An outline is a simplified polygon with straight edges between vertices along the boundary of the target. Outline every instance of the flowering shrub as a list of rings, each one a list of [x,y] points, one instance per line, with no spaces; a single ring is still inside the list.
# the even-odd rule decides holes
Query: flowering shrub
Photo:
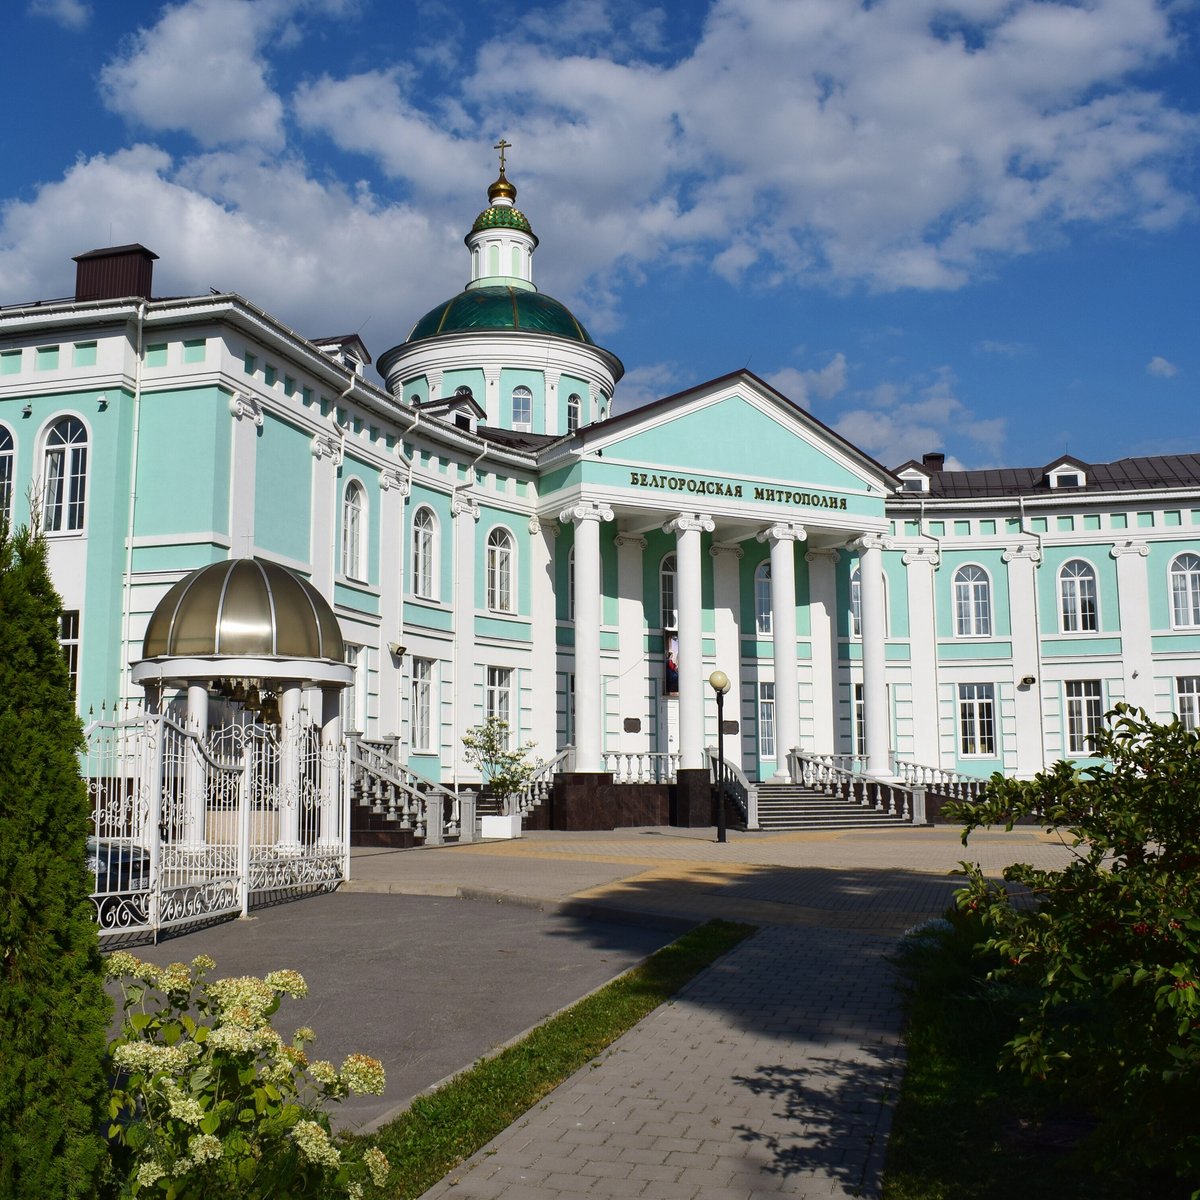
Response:
[[[462,737],[466,760],[480,770],[484,782],[489,785],[504,814],[510,815],[516,812],[520,794],[541,765],[540,760],[530,759],[529,753],[537,743],[531,742],[512,747],[509,723],[500,717],[490,717],[482,724],[471,728]]]
[[[121,1033],[109,1047],[116,1080],[108,1108],[113,1187],[119,1197],[164,1197],[168,1200],[193,1200],[222,1195],[253,1200],[268,1197],[361,1196],[364,1176],[382,1187],[390,1168],[382,1152],[368,1149],[360,1162],[349,1162],[331,1136],[325,1105],[351,1093],[382,1094],[385,1082],[381,1063],[362,1054],[351,1054],[337,1070],[330,1061],[310,1061],[305,1048],[316,1038],[311,1029],[299,1028],[289,1043],[269,1024],[284,996],[303,998],[308,988],[298,972],[281,969],[265,976],[204,980],[216,964],[206,955],[161,969],[122,951],[107,958],[106,975],[121,982],[124,1014]]]
[[[969,883],[958,902],[984,922],[984,948],[1000,957],[992,973],[1018,1005],[1020,1028],[1008,1045],[1008,1058],[1029,1081],[1055,1089],[1091,1110],[1100,1122],[1094,1149],[1101,1161],[1119,1159],[1174,1171],[1190,1181],[1200,1177],[1200,1133],[1194,1110],[1200,1079],[1200,733],[1173,724],[1153,724],[1143,712],[1119,704],[1094,742],[1094,753],[1107,761],[1078,770],[1064,761],[1029,782],[993,777],[983,804],[956,806],[951,817],[965,821],[964,844],[974,829],[1029,817],[1065,835],[1076,856],[1063,870],[1047,871],[1023,863],[1005,869],[1004,880],[1032,891],[1037,905],[1013,904],[1007,892],[984,879],[978,867],[965,864]]]

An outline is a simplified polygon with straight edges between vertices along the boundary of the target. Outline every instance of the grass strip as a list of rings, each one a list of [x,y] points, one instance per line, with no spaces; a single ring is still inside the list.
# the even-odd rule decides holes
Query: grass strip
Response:
[[[372,1135],[353,1139],[351,1155],[377,1145],[391,1161],[392,1175],[387,1189],[368,1189],[368,1195],[392,1200],[413,1200],[510,1125],[547,1094],[678,991],[699,972],[754,931],[754,926],[713,920],[689,932],[613,982],[545,1022],[518,1043],[460,1073],[434,1093],[418,1097],[404,1113]]]

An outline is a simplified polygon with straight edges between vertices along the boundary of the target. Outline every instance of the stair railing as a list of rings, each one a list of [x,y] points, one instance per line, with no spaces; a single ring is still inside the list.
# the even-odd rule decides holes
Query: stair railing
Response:
[[[439,839],[470,840],[470,833],[463,839],[459,797],[439,783],[421,776],[399,761],[399,738],[369,740],[356,733],[347,734],[349,780],[352,794],[368,805],[372,813],[397,822],[400,831],[410,831],[428,844],[439,844]],[[430,811],[440,805],[440,814],[430,821]],[[428,835],[432,829],[433,841]]]
[[[900,781],[883,780],[867,775],[859,765],[863,760],[855,756],[841,756],[812,754],[793,747],[787,755],[789,773],[793,783],[912,823],[926,824],[923,786]]]
[[[724,793],[731,798],[739,810],[747,830],[756,830],[760,828],[758,814],[758,787],[750,781],[739,766],[727,759],[721,761],[716,747],[708,747],[706,751],[710,769],[710,779],[713,786],[719,788],[724,777]]]
[[[573,745],[568,745],[550,759],[540,764],[519,795],[518,800],[518,811],[524,817],[547,800],[552,793],[556,774],[560,772],[569,772],[574,769],[575,749]]]
[[[681,756],[676,752],[631,752],[607,750],[602,752],[602,766],[604,771],[612,773],[614,784],[651,784],[672,783],[676,781]]]
[[[894,756],[892,762],[892,768],[895,775],[910,787],[920,787],[933,794],[959,800],[978,802],[986,788],[988,780],[949,769],[928,766]]]

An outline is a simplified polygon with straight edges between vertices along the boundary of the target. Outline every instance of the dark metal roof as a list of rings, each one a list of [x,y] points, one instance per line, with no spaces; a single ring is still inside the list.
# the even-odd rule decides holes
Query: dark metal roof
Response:
[[[534,453],[553,442],[559,441],[562,435],[549,435],[514,431],[505,428],[479,425],[476,434],[489,442],[512,449]]]
[[[924,493],[912,492],[899,494],[906,499],[918,499],[922,496],[946,499],[970,499],[990,497],[1068,495],[1128,491],[1148,491],[1200,487],[1200,453],[1126,458],[1109,463],[1085,463],[1072,456],[1061,456],[1045,466],[1021,468],[1001,468],[967,471],[935,471],[913,460],[896,469],[916,468],[929,478],[929,491]],[[1076,466],[1087,481],[1080,487],[1049,487],[1048,472],[1065,465]]]

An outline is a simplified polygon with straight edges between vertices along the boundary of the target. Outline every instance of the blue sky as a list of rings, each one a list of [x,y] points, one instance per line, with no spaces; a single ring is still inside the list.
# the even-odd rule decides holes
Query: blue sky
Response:
[[[611,0],[485,4],[472,0],[123,0],[15,0],[7,13],[0,176],[0,304],[70,294],[77,252],[137,240],[155,250],[157,295],[236,290],[310,337],[358,330],[375,356],[403,339],[417,318],[467,281],[463,239],[497,170],[493,142],[510,140],[509,173],[541,244],[534,263],[538,287],[564,301],[627,366],[617,408],[632,406],[747,366],[890,467],[937,448],[963,467],[1043,464],[1066,450],[1086,460],[1199,450],[1198,19],[1193,0],[687,0],[658,5]]]

